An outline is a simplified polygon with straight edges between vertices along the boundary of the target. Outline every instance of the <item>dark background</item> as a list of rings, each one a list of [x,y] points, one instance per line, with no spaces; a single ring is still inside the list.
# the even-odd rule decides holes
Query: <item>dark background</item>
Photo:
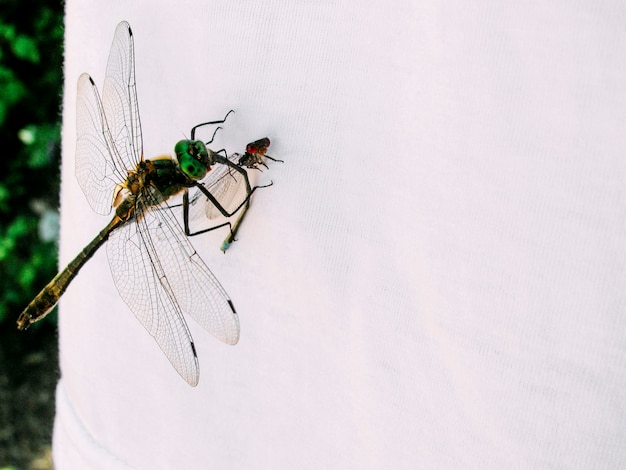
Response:
[[[49,452],[54,414],[54,388],[59,377],[55,312],[25,332],[17,332],[15,321],[20,312],[57,271],[58,198],[59,186],[61,104],[63,51],[63,9],[60,1],[0,1],[0,140],[2,147],[0,160],[0,468],[51,468]]]

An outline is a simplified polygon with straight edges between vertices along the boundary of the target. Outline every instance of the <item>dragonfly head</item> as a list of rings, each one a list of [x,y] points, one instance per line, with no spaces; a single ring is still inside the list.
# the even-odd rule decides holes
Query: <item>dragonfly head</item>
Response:
[[[181,170],[190,178],[194,180],[200,180],[205,177],[210,168],[211,164],[209,154],[205,145],[202,141],[182,140],[175,145],[174,150]]]

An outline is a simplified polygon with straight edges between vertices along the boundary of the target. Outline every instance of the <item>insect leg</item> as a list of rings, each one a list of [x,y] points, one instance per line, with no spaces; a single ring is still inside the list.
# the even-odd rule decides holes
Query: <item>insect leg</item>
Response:
[[[229,115],[235,111],[231,109],[224,117],[222,120],[206,122],[198,124],[192,128],[190,133],[191,135],[191,140],[195,140],[195,133],[197,129],[203,126],[213,125],[218,124],[224,123]],[[214,132],[213,137],[216,136]],[[211,139],[210,143],[214,139]]]

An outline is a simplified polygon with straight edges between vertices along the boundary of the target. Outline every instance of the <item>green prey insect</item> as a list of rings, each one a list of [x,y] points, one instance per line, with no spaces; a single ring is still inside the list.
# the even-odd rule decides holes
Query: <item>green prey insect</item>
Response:
[[[230,222],[191,234],[188,224],[188,190],[194,188],[210,202],[221,215],[230,217],[243,207],[248,207],[250,197],[259,186],[251,187],[245,170],[228,158],[225,151],[214,152],[201,141],[194,140],[195,130],[200,126],[221,124],[226,119],[199,124],[191,130],[192,139],[179,141],[174,148],[176,159],[166,156],[149,159],[143,158],[143,146],[135,79],[133,33],[128,23],[122,21],[117,27],[109,56],[102,99],[90,75],[82,74],[78,79],[77,119],[76,177],[92,209],[101,214],[107,214],[115,207],[114,216],[108,224],[34,299],[20,315],[17,321],[18,329],[23,330],[49,313],[82,267],[105,242],[113,279],[120,295],[143,326],[152,336],[179,374],[193,387],[199,382],[199,367],[195,346],[182,312],[189,315],[208,331],[225,343],[233,345],[239,341],[240,327],[237,313],[231,299],[186,237],[231,224]],[[245,198],[229,212],[209,190],[211,185],[201,183],[214,165],[224,167],[238,177],[234,179],[245,186]],[[184,233],[167,200],[181,193],[183,197],[185,228]]]

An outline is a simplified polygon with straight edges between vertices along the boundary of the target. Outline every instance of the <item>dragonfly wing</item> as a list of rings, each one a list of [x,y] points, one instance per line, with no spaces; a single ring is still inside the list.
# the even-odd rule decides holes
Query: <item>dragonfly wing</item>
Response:
[[[118,165],[124,168],[133,169],[142,158],[143,150],[141,127],[136,88],[134,47],[132,30],[127,22],[123,21],[117,26],[108,60],[103,90],[103,105],[111,135],[117,152],[114,156]]]
[[[225,165],[221,164],[214,166],[201,183],[205,186],[228,212],[232,212],[243,202],[247,195],[245,181],[242,175]],[[198,195],[194,195],[192,199],[191,216],[192,219],[198,218],[196,214],[200,215],[211,220],[222,217],[221,213],[212,202],[198,191]],[[240,154],[232,154],[229,158],[233,163],[237,163]]]
[[[222,286],[195,250],[183,232],[181,227],[172,210],[165,206],[145,213],[142,226],[149,232],[151,258],[157,258],[177,301],[184,313],[189,315],[205,329],[222,341],[232,345],[238,343],[240,330],[239,320],[231,300]]]
[[[120,167],[118,163],[110,157],[114,151],[111,135],[104,115],[102,103],[95,84],[88,74],[82,74],[78,79],[77,102],[77,138],[75,162],[75,170],[77,179],[90,205],[95,212],[105,215],[110,212],[112,206],[114,189],[117,184],[124,181],[127,173],[125,167]]]
[[[199,367],[194,344],[180,308],[175,300],[172,288],[155,251],[150,225],[154,219],[141,217],[144,208],[139,201],[135,212],[140,216],[130,221],[112,233],[107,244],[107,252],[113,278],[120,295],[143,326],[152,336],[179,374],[192,386],[198,385]]]

